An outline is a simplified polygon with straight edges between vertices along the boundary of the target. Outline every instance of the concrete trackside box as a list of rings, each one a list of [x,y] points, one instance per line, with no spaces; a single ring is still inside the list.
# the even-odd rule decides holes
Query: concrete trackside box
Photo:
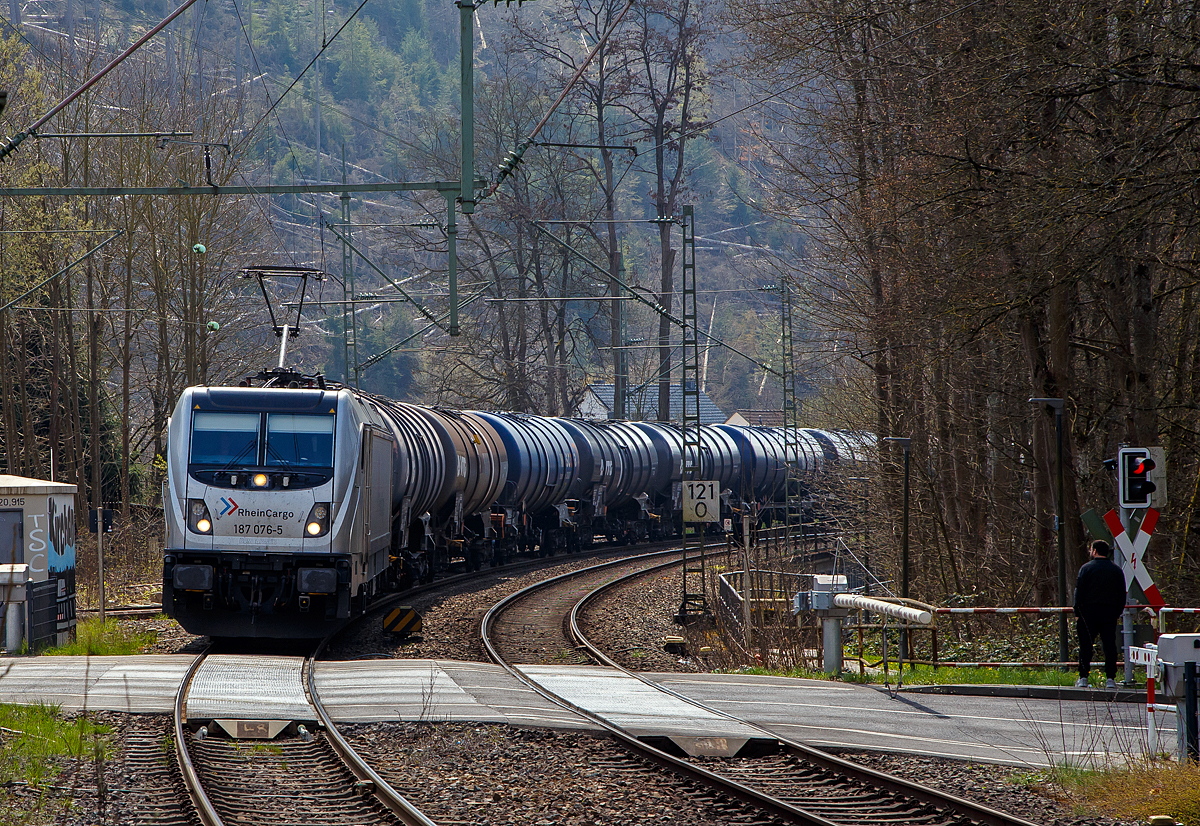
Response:
[[[76,542],[75,485],[0,474],[0,600],[3,604],[4,641],[9,651],[14,652],[13,642],[25,641],[31,651],[68,641],[76,624]]]

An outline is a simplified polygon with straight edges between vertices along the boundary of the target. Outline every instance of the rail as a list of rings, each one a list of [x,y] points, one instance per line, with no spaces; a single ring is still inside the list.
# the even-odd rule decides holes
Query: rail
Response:
[[[358,780],[369,785],[377,799],[406,826],[438,826],[414,805],[401,795],[356,752],[337,728],[320,699],[315,683],[315,676],[317,657],[339,631],[335,631],[324,638],[306,661],[306,693],[332,746],[342,760]]]
[[[402,593],[389,595],[373,603],[369,611],[329,633],[318,645],[305,662],[305,687],[308,698],[333,748],[357,779],[372,789],[378,800],[406,826],[438,826],[405,798],[368,764],[357,753],[341,733],[321,701],[316,685],[316,671],[320,656],[337,635],[356,622],[361,622],[396,603],[422,593],[443,589],[448,585],[470,581],[479,577],[480,573],[467,571],[408,589]],[[559,562],[568,557],[553,557],[510,562],[489,571],[502,570],[513,572],[534,569]],[[596,547],[591,555],[620,552],[617,548]],[[612,565],[620,564],[625,558],[606,563]]]
[[[395,601],[461,581],[477,578],[479,573],[469,572],[411,589],[403,594],[392,595],[374,604],[368,612],[342,624],[320,641],[304,662],[304,687],[307,699],[334,752],[364,790],[368,790],[383,807],[405,826],[437,826],[434,822],[401,795],[360,756],[339,730],[322,702],[316,683],[316,674],[318,658],[335,637],[347,628],[366,619]],[[194,660],[181,683],[175,697],[174,737],[177,761],[187,794],[202,826],[224,826],[222,819],[204,789],[200,775],[188,749],[187,714],[187,700],[194,678],[211,651],[211,647]],[[539,559],[511,563],[503,567],[511,571],[521,570],[552,564],[549,560]],[[611,553],[613,549],[597,550]]]
[[[852,763],[782,736],[757,724],[696,700],[620,665],[600,649],[582,630],[579,617],[585,607],[608,590],[646,572],[636,572],[604,584],[585,595],[577,601],[570,613],[568,626],[573,640],[599,662],[638,680],[650,687],[705,711],[758,731],[766,738],[776,740],[794,755],[825,770],[849,776],[895,794],[906,796],[934,806],[948,808],[988,826],[1033,826],[1029,822],[982,805]]]
[[[186,699],[193,679],[210,652],[211,647],[197,656],[186,673],[176,694],[174,710],[174,735],[176,756],[185,786],[203,826],[223,826],[223,822],[208,797],[190,756],[186,745],[185,714]]]
[[[635,736],[604,718],[577,705],[544,687],[505,659],[492,638],[492,628],[499,616],[513,604],[540,590],[549,588],[597,568],[611,567],[619,563],[614,562],[557,576],[511,594],[493,605],[482,618],[480,629],[485,650],[491,660],[505,669],[510,675],[549,701],[586,719],[605,731],[627,747],[658,765],[704,785],[720,789],[728,795],[788,821],[819,826],[834,826],[833,821],[806,812],[782,800],[683,760],[641,741]],[[679,564],[678,558],[637,572],[639,574]],[[647,554],[644,558],[664,555],[660,554]]]

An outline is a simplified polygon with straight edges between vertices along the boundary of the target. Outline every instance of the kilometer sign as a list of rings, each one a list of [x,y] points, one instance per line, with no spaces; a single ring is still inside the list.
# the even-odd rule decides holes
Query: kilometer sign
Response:
[[[717,523],[721,522],[717,481],[688,481],[683,481],[683,522],[708,522]]]

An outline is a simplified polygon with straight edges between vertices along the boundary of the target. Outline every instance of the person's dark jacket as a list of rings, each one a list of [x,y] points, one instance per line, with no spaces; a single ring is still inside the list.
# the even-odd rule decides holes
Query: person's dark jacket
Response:
[[[1074,609],[1076,614],[1099,614],[1117,615],[1124,609],[1126,597],[1126,586],[1124,574],[1121,568],[1108,558],[1095,558],[1081,567],[1078,574],[1074,597]]]

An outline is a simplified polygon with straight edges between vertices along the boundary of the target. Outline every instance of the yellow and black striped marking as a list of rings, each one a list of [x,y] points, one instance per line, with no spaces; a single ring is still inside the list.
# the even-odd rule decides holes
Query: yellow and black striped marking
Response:
[[[383,627],[384,631],[402,636],[407,636],[418,633],[422,630],[422,620],[419,614],[410,606],[399,606],[390,611],[384,618]]]

